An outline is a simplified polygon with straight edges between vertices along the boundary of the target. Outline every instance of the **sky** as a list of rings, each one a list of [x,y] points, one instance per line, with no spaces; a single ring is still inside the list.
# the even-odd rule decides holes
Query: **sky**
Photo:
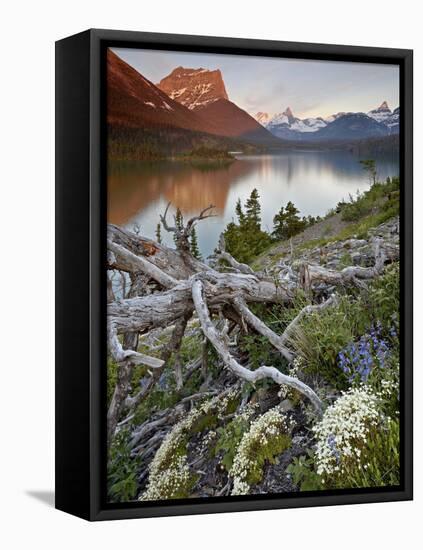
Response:
[[[235,55],[113,48],[115,53],[153,83],[157,83],[178,66],[193,68],[220,69],[222,74],[229,99],[245,110],[251,113],[262,111],[271,115],[284,111],[289,105],[295,116],[301,118],[321,116],[326,117],[341,111],[366,112],[379,106],[385,100],[393,111],[399,104],[399,67],[394,65],[273,58]]]

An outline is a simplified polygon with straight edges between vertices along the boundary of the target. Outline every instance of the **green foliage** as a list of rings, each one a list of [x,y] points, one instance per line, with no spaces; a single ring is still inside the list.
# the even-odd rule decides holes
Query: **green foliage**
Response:
[[[202,258],[199,247],[198,243],[197,234],[195,228],[196,227],[193,227],[191,232],[190,243],[190,249],[191,253],[196,259],[201,260]]]
[[[236,150],[251,153],[257,152],[257,148],[249,144],[230,138],[167,126],[152,129],[142,128],[131,128],[109,124],[107,131],[108,135],[108,159],[123,161],[146,161],[153,162],[167,158],[195,163],[205,160],[210,164],[229,163],[234,159],[227,156],[226,151]],[[188,151],[192,152],[184,156]]]
[[[255,230],[260,230],[261,218],[261,207],[259,201],[259,195],[257,189],[253,189],[250,195],[245,204],[245,208],[246,212],[245,221],[248,225],[250,229]]]
[[[233,461],[238,447],[243,435],[249,427],[249,422],[241,416],[238,416],[227,425],[223,427],[220,427],[216,430],[219,436],[214,451],[215,456],[221,451],[223,451],[222,463],[226,470],[229,472],[232,467]]]
[[[329,483],[325,484],[327,488],[345,488],[368,487],[398,486],[400,482],[400,428],[399,421],[388,418],[384,426],[373,429],[366,439],[366,444],[361,450],[360,460],[351,462],[350,466],[341,474],[332,477]]]
[[[399,178],[389,179],[384,183],[374,183],[370,189],[362,194],[358,192],[355,198],[350,195],[350,201],[342,206],[342,219],[346,221],[356,221],[373,212],[380,209],[385,212],[392,212],[391,216],[397,214],[399,207]]]
[[[374,324],[379,321],[386,329],[390,329],[394,319],[397,323],[400,309],[400,270],[399,263],[396,262],[386,268],[384,273],[373,281],[369,288],[369,292],[362,293],[365,301],[365,307],[370,322]]]
[[[349,266],[353,265],[353,261],[350,253],[349,252],[345,252],[340,258],[339,262],[339,266],[338,269],[342,269]]]
[[[253,370],[265,364],[274,366],[283,370],[286,365],[286,361],[281,355],[273,346],[269,346],[269,342],[267,338],[254,332],[240,333],[238,341],[239,350],[248,356],[248,361],[250,366]],[[288,324],[292,319],[294,315],[293,311],[299,311],[306,303],[303,292],[299,290],[294,301],[298,307],[288,308],[286,304],[250,304],[249,306],[253,313],[258,317],[277,334],[282,334]]]
[[[248,263],[271,244],[271,238],[269,234],[261,229],[261,209],[258,192],[255,188],[245,203],[245,212],[239,199],[236,206],[236,212],[238,220],[238,224],[234,222],[229,223],[224,232],[226,247],[227,251],[237,260],[244,263]]]
[[[345,387],[346,379],[337,367],[337,355],[348,343],[354,339],[358,304],[344,296],[337,306],[327,308],[322,311],[304,316],[300,324],[290,338],[291,344],[303,360],[305,371],[311,374],[321,376],[327,381],[337,386]]]
[[[218,417],[216,413],[210,412],[210,413],[203,415],[196,419],[191,428],[191,433],[201,433],[206,430],[212,429],[216,426],[218,422]]]
[[[184,222],[183,214],[178,206],[176,212],[175,217],[175,225],[177,230],[182,231]],[[176,245],[177,242],[177,236],[175,232],[173,238]]]
[[[246,481],[249,485],[257,484],[261,481],[263,474],[263,469],[266,463],[274,464],[277,457],[291,446],[291,438],[288,434],[280,433],[274,437],[270,439],[263,445],[258,441],[254,441],[250,447],[250,456],[255,458],[251,464]]]
[[[254,370],[265,364],[271,364],[274,366],[279,366],[275,363],[281,363],[280,353],[275,352],[275,349],[271,346],[269,346],[269,340],[265,337],[255,333],[251,333],[249,334],[241,334],[239,340],[239,348],[248,355],[249,363],[251,366],[252,370]]]
[[[311,374],[322,376],[326,381],[341,389],[345,388],[347,384],[347,378],[337,365],[337,355],[348,343],[352,342],[369,331],[370,327],[380,323],[386,333],[393,325],[398,326],[399,299],[399,264],[396,263],[386,269],[385,273],[370,284],[368,290],[352,290],[340,297],[337,304],[317,313],[305,316],[291,337],[291,344],[303,360],[305,371]],[[293,318],[299,312],[305,301],[300,298],[286,314]]]
[[[139,466],[139,459],[130,457],[130,451],[128,445],[130,435],[129,431],[123,430],[115,436],[109,452],[109,456],[107,474],[108,472],[108,495],[111,502],[125,502],[135,499],[138,487],[137,482],[137,473]]]
[[[325,488],[321,478],[314,469],[314,455],[312,451],[308,450],[306,455],[302,455],[299,457],[294,457],[290,465],[286,468],[286,472],[291,475],[294,485],[299,486],[300,491],[311,491],[320,490]]]
[[[360,163],[365,171],[367,172],[369,179],[370,183],[374,185],[376,182],[377,172],[376,165],[376,161],[373,159],[368,159],[366,160],[361,160]]]
[[[226,150],[220,149],[204,146],[200,146],[182,155],[182,158],[190,160],[191,159],[204,159],[220,161],[231,161],[235,158]]]
[[[151,393],[140,403],[135,412],[134,422],[141,423],[147,419],[153,413],[175,405],[180,399],[196,392],[200,383],[201,375],[199,369],[191,375],[180,391],[176,391],[176,384],[172,367],[174,359],[173,356],[169,362],[169,369],[164,372],[165,384],[159,385],[157,383]],[[193,334],[183,338],[179,354],[179,358],[182,364],[187,365],[199,356],[201,352],[202,338],[199,334]],[[132,385],[134,393],[139,390],[140,379],[146,375],[146,366],[138,366],[134,368],[134,374],[132,378]]]
[[[278,240],[286,240],[301,232],[307,227],[308,223],[307,218],[299,218],[299,211],[290,200],[285,207],[282,206],[279,212],[273,218],[274,227],[272,233],[273,237]]]
[[[118,370],[119,368],[117,364],[113,360],[111,357],[108,357],[107,362],[107,402],[109,406],[113,393],[117,383]]]

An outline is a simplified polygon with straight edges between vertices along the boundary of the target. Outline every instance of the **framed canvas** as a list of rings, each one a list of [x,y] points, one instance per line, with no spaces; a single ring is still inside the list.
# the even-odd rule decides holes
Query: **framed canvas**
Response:
[[[412,51],[406,50],[97,30],[90,30],[56,42],[56,508],[87,519],[96,520],[406,500],[412,499]]]

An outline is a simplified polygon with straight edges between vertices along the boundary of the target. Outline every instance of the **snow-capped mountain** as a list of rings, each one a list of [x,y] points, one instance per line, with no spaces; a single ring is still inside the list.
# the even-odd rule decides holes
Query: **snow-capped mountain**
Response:
[[[320,140],[334,141],[366,139],[373,137],[382,137],[390,134],[390,130],[386,125],[368,116],[364,113],[347,113],[338,117],[332,122],[328,124],[313,136]]]
[[[313,117],[302,119],[295,116],[289,107],[282,112],[271,116],[267,113],[260,112],[253,116],[257,121],[268,129],[271,133],[280,138],[297,141],[339,139],[360,139],[386,135],[398,132],[399,124],[399,107],[393,111],[390,110],[385,100],[378,108],[367,113],[355,113],[339,112],[325,118],[321,117]]]
[[[327,125],[327,124],[322,117],[302,119],[295,117],[290,107],[287,107],[283,112],[275,114],[271,117],[266,113],[258,113],[255,116],[256,120],[266,127],[268,130],[276,136],[285,139],[301,139],[301,135],[307,133],[312,133],[316,132]]]
[[[386,101],[384,101],[379,107],[375,109],[368,112],[367,115],[375,120],[384,124],[390,129],[391,133],[395,133],[399,128],[399,106],[393,111],[391,111]]]

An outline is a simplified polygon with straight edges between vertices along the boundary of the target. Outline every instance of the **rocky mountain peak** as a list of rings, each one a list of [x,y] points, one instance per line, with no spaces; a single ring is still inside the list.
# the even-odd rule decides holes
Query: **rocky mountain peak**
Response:
[[[285,115],[289,118],[287,119],[294,118],[294,116],[290,107],[288,106],[283,113]]]
[[[157,87],[167,94],[171,98],[192,110],[199,109],[212,102],[222,99],[228,99],[228,97],[220,69],[210,70],[203,68],[185,68],[181,66],[175,69],[158,83]]]
[[[381,105],[377,108],[377,111],[390,111],[389,107],[386,101],[383,101]]]
[[[271,117],[269,114],[270,113],[260,111],[255,114],[252,114],[253,118],[255,118],[255,120],[264,126],[266,126],[269,121],[270,121]]]

